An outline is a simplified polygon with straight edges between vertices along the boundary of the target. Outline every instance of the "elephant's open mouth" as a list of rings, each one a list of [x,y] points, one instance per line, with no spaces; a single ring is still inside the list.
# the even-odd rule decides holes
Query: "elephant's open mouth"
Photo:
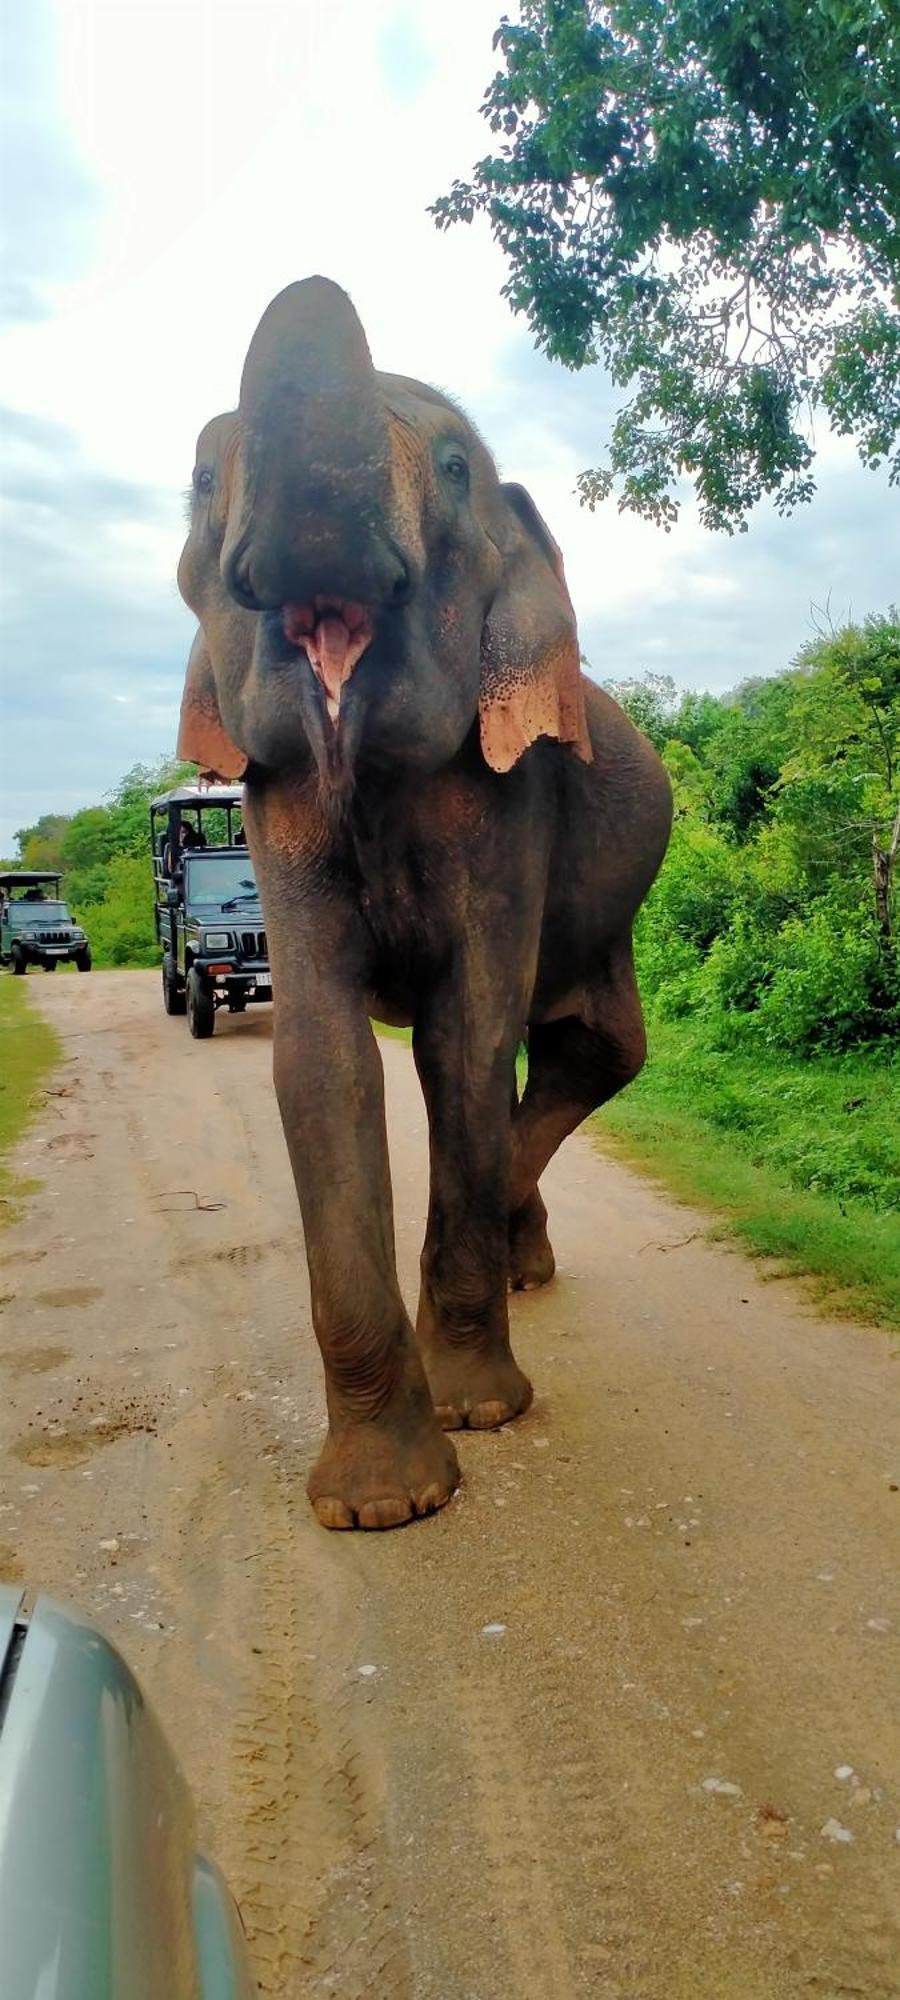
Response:
[[[334,726],[338,721],[343,687],[374,637],[375,627],[371,614],[358,603],[317,597],[306,604],[286,603],[281,611],[284,635],[290,643],[305,651],[311,666],[324,690],[327,713]]]

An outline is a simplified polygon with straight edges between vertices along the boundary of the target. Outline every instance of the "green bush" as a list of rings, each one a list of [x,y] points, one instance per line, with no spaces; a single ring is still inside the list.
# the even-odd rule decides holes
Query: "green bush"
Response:
[[[772,971],[769,953],[771,937],[743,911],[739,911],[729,929],[714,940],[706,959],[698,985],[698,996],[706,1012],[716,1012],[748,1014],[758,1009],[771,981]]]
[[[125,775],[105,806],[87,807],[70,816],[44,814],[33,827],[21,829],[16,837],[23,868],[53,867],[61,870],[63,892],[74,914],[88,932],[97,966],[152,965],[159,961],[154,933],[152,880],[149,856],[149,808],[152,797],[194,776],[194,766],[165,759],[154,766],[136,765]]]
[[[159,962],[159,952],[154,930],[152,870],[149,855],[144,857],[121,854],[114,857],[108,868],[106,893],[101,903],[79,907],[77,914],[90,938],[94,963],[99,967],[150,966]]]
[[[758,1002],[759,1025],[766,1040],[774,1046],[797,1052],[840,1049],[898,1026],[897,1009],[885,1004],[884,988],[885,967],[874,923],[862,910],[848,914],[821,901],[805,918],[788,920],[772,940],[770,953],[771,977]]]
[[[632,717],[660,747],[673,785],[675,820],[669,854],[636,927],[636,957],[642,992],[650,1019],[668,1022],[698,1016],[712,1041],[731,1050],[744,1045],[808,1054],[891,1040],[900,1025],[898,866],[888,860],[900,796],[900,620],[894,612],[822,636],[806,647],[791,669],[769,680],[748,682],[726,697],[677,696],[672,683],[653,675],[613,687]],[[876,899],[873,855],[879,851],[890,878],[886,894]],[[730,1115],[724,1097],[719,1117]]]

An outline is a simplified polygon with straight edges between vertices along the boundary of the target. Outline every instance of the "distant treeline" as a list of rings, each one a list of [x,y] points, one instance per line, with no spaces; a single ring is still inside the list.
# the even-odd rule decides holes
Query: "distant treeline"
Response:
[[[697,1017],[717,1039],[802,1053],[886,1042],[900,1027],[900,916],[896,909],[900,850],[900,615],[895,610],[814,637],[786,672],[744,683],[727,696],[679,692],[669,678],[653,674],[608,686],[665,758],[673,784],[677,813],[667,862],[639,918],[636,958],[650,1020]],[[192,768],[167,761],[153,769],[135,765],[106,803],[67,816],[47,814],[17,835],[20,866],[61,868],[67,899],[90,934],[97,965],[137,965],[156,962],[148,842],[148,801]]]
[[[20,829],[15,837],[20,855],[12,867],[59,869],[63,876],[63,892],[75,917],[82,922],[90,937],[94,962],[98,967],[154,965],[158,960],[153,919],[153,892],[149,840],[149,809],[151,798],[193,773],[194,767],[168,759],[153,767],[136,765],[124,776],[105,804],[86,807],[73,815],[43,814],[32,827]]]

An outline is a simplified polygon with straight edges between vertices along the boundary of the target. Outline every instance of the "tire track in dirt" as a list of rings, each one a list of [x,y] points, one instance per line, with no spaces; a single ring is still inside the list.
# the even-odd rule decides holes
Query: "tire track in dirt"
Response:
[[[380,1598],[377,1647],[398,1687],[384,1729],[390,1761],[394,1850],[412,1837],[442,1863],[444,1884],[421,1901],[423,1855],[403,1888],[418,1906],[412,1935],[430,1948],[416,1964],[415,1994],[449,2000],[548,2000],[671,2000],[672,1988],[654,1979],[641,1886],[644,1875],[621,1800],[624,1767],[604,1736],[605,1708],[592,1712],[575,1662],[590,1643],[560,1648],[552,1628],[554,1608],[528,1606],[528,1648],[517,1603],[509,1612],[511,1626],[484,1624],[486,1567],[475,1516],[501,1494],[495,1470],[484,1462],[484,1445],[503,1462],[503,1443],[481,1439],[464,1460],[472,1503],[452,1503],[457,1519],[436,1524],[441,1547],[412,1594],[398,1563],[373,1561]],[[444,1559],[453,1560],[455,1604],[452,1630],[444,1630]],[[422,1660],[428,1699],[416,1690],[415,1660],[428,1632],[435,1635]],[[402,1754],[404,1717],[415,1741],[415,1763],[407,1764]],[[507,1613],[506,1584],[498,1565],[490,1587]],[[448,1849],[441,1846],[441,1826],[450,1818],[454,1831]],[[460,1948],[468,1927],[483,1949]]]
[[[542,1821],[549,1834],[553,1903],[562,1935],[567,1939],[573,1970],[573,1992],[597,2000],[642,2000],[653,1992],[646,1915],[638,1911],[634,1888],[638,1873],[622,1813],[612,1807],[613,1790],[621,1800],[621,1778],[610,1773],[606,1746],[599,1743],[582,1706],[573,1700],[572,1676],[551,1664],[523,1707],[528,1741],[542,1741],[542,1768],[553,1775],[543,1786]]]
[[[408,1954],[384,1837],[383,1778],[362,1705],[362,1692],[351,1654],[360,1619],[337,1563],[318,1549],[297,1512],[308,1504],[292,1455],[271,1437],[270,1420],[253,1405],[240,1406],[245,1449],[265,1471],[259,1534],[265,1557],[261,1566],[255,1670],[245,1683],[232,1736],[232,1792],[245,1829],[239,1870],[242,1908],[255,1951],[262,1991],[293,2000],[293,1995],[333,1993],[342,2000],[413,2000]]]
[[[465,1761],[474,1784],[476,1825],[486,1863],[482,1890],[499,1917],[509,1969],[510,1989],[524,2000],[573,2000],[578,1989],[554,1894],[551,1855],[541,1851],[547,1823],[540,1795],[540,1780],[528,1771],[529,1732],[522,1730],[520,1720],[496,1705],[485,1709],[482,1690],[465,1681],[455,1687],[457,1716]]]
[[[229,1641],[231,1680],[214,1783],[217,1842],[242,1909],[262,1992],[286,2000],[322,1993],[348,2000],[413,2000],[408,1950],[396,1903],[384,1832],[383,1779],[353,1650],[360,1623],[352,1550],[337,1551],[310,1520],[304,1475],[318,1445],[322,1415],[321,1387],[303,1386],[300,1319],[305,1315],[302,1245],[292,1216],[289,1236],[256,1238],[267,1216],[266,1164],[251,1127],[245,1127],[246,1169],[253,1199],[214,1224],[226,1237],[204,1249],[190,1247],[191,1218],[177,1211],[170,1216],[170,1286],[181,1302],[180,1318],[195,1316],[200,1299],[205,1320],[219,1331],[222,1356],[206,1369],[207,1397],[184,1421],[173,1449],[202,1479],[185,1493],[178,1537],[166,1567],[196,1602],[196,1644],[206,1645],[203,1627],[220,1600],[239,1621],[242,1644]],[[230,1516],[221,1500],[236,1479]],[[222,1650],[220,1632],[209,1649]]]

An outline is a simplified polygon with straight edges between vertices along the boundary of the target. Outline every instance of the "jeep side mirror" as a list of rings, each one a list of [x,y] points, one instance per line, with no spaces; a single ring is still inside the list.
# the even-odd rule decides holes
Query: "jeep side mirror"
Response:
[[[179,891],[177,887],[170,884],[167,889],[167,904],[170,909],[177,908],[180,900]]]

